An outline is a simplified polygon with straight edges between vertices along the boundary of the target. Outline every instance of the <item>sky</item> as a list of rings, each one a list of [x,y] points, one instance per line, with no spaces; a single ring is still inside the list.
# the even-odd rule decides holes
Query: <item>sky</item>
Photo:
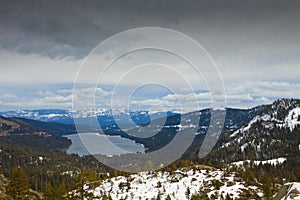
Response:
[[[36,109],[41,108],[57,108],[68,109],[74,107],[74,83],[79,86],[81,97],[94,95],[97,108],[112,108],[121,109],[127,106],[133,109],[152,109],[179,110],[178,103],[179,99],[182,112],[198,109],[197,105],[201,107],[210,106],[211,96],[222,99],[217,91],[211,90],[220,78],[205,72],[210,65],[220,75],[226,96],[226,107],[248,108],[263,104],[268,104],[279,98],[300,98],[300,2],[296,0],[276,0],[196,1],[163,0],[145,1],[120,0],[80,1],[8,1],[0,0],[0,110]],[[158,27],[184,34],[202,46],[202,52],[192,51],[189,43],[172,36],[166,37],[156,31],[149,35],[159,44],[168,44],[172,48],[187,49],[188,56],[197,57],[204,62],[199,68],[204,77],[197,76],[190,64],[175,55],[156,49],[141,50],[129,53],[120,58],[103,74],[104,67],[99,64],[115,57],[122,46],[129,50],[146,42],[148,38],[141,34],[113,43],[104,52],[97,51],[104,42],[115,35],[131,29],[143,28],[144,27]],[[81,103],[86,106],[90,103],[83,98]],[[208,57],[213,61],[209,64],[205,63]],[[104,77],[95,85],[98,77]],[[83,70],[93,64],[88,71]],[[194,104],[195,97],[199,102]]]

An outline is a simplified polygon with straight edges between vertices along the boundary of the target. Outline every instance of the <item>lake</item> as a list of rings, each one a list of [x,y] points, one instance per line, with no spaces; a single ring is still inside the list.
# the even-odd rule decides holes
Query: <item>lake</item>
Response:
[[[63,136],[66,137],[72,141],[72,144],[67,151],[68,154],[77,154],[81,156],[84,155],[89,155],[100,154],[110,156],[123,154],[130,153],[145,152],[145,147],[141,144],[135,143],[135,141],[117,136],[113,136],[101,135],[98,133],[83,133],[79,134],[75,134],[67,135]]]

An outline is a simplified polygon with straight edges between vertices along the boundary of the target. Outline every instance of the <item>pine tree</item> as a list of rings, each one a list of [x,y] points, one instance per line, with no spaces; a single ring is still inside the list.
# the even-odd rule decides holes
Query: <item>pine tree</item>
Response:
[[[99,179],[96,174],[92,171],[88,170],[86,170],[82,173],[78,174],[75,178],[75,180],[73,185],[71,188],[72,191],[74,191],[70,198],[73,199],[82,199],[80,200],[87,199],[93,199],[94,197],[93,191],[98,185],[99,187]]]
[[[60,195],[58,195],[60,199],[65,199],[66,193],[67,193],[66,186],[64,182],[63,182],[58,186],[57,190],[58,188],[58,194]]]
[[[191,198],[189,199],[192,200],[200,200],[201,199],[200,194],[192,194]]]
[[[200,192],[192,194],[190,200],[209,200],[210,198],[208,196],[204,191],[200,190],[198,191]]]
[[[188,200],[190,195],[190,190],[188,186],[185,193],[185,194],[187,198]]]
[[[231,200],[233,199],[229,196],[228,192],[225,199],[226,200]]]
[[[159,192],[157,196],[155,199],[156,200],[161,200],[160,194],[161,195]]]
[[[54,199],[51,197],[55,195],[52,194],[54,189],[53,188],[50,182],[47,184],[47,185],[46,189],[44,193],[45,200],[49,200]]]
[[[29,190],[30,188],[28,178],[25,172],[22,168],[18,167],[14,167],[16,168],[13,168],[9,177],[9,180],[7,188],[7,194],[11,199],[18,200],[24,200],[29,198]]]
[[[7,198],[6,191],[7,181],[3,174],[0,174],[0,199],[2,200],[6,200]]]
[[[54,187],[52,187],[51,183],[47,183],[49,184],[47,186],[44,194],[45,200],[55,200],[59,199],[62,200],[66,199],[66,187],[63,181],[62,184],[58,186]]]
[[[209,200],[209,198],[206,192],[201,190],[200,189],[199,195],[200,193],[200,199],[203,200]]]
[[[255,175],[252,169],[251,168],[247,168],[245,171],[245,181],[247,185],[255,185]]]
[[[271,179],[269,175],[267,174],[269,173],[265,173],[262,179],[262,183],[263,185],[262,187],[264,195],[265,198],[268,199],[272,196],[271,191]]]
[[[171,200],[171,198],[169,194],[168,194],[165,200]]]

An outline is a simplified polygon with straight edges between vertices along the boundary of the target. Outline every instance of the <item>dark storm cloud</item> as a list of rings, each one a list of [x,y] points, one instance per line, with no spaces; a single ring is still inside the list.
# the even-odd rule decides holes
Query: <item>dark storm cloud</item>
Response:
[[[2,1],[0,13],[0,27],[1,35],[0,37],[1,47],[7,50],[12,50],[21,53],[36,53],[48,56],[52,58],[57,58],[69,56],[79,58],[86,55],[90,50],[102,40],[120,31],[125,30],[129,27],[134,27],[138,25],[137,20],[141,20],[140,17],[143,17],[142,5],[136,2],[110,1],[31,1]],[[149,7],[147,4],[143,4],[153,11],[154,16],[159,12],[156,6],[160,6],[155,4]],[[158,16],[156,20],[165,20]]]
[[[0,96],[0,108],[11,109],[26,107],[35,108],[70,106],[70,95],[78,68],[82,63],[82,59],[100,42],[114,34],[136,27],[155,26],[173,29],[189,35],[200,43],[209,53],[217,65],[223,78],[229,105],[245,107],[268,103],[277,98],[284,97],[294,97],[299,98],[300,56],[300,0],[294,0],[208,0],[204,1],[198,0],[106,0],[73,0],[65,1],[61,0],[45,1],[36,0],[18,1],[12,0],[6,1],[0,0],[0,81],[1,85]],[[158,102],[169,107],[173,96],[166,96],[165,100]],[[153,99],[145,99],[145,105],[149,105],[158,100],[153,93]],[[116,69],[107,79],[109,83],[119,71]],[[138,38],[128,39],[127,44],[134,42],[139,43]],[[46,89],[53,92],[41,92],[46,95],[42,97],[38,91]],[[55,92],[65,88],[69,93],[64,94]],[[188,94],[183,93],[178,95],[187,95],[186,100],[190,99]],[[88,74],[86,82],[90,84],[90,78]],[[144,61],[152,60],[151,56]],[[186,74],[192,74],[187,69]],[[167,77],[173,82],[173,77]],[[154,38],[164,39],[158,36]]]
[[[290,40],[295,41],[299,32],[300,6],[300,1],[193,1],[131,1],[127,0],[109,1],[6,1],[2,0],[0,4],[0,44],[3,49],[24,54],[37,54],[58,59],[68,57],[77,59],[85,56],[101,41],[113,34],[132,28],[144,26],[161,26],[187,32],[201,32],[209,43],[211,37],[217,42],[221,39],[229,40],[234,44],[236,36],[242,37],[246,42],[247,38],[259,37],[272,34],[278,35],[274,38],[280,38],[290,45]],[[275,40],[271,40],[265,45],[269,45]]]

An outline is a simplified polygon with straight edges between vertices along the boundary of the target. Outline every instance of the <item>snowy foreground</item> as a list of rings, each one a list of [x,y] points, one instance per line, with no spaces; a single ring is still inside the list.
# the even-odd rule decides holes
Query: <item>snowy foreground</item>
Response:
[[[207,195],[208,199],[214,199],[218,200],[225,199],[229,196],[232,199],[254,199],[254,197],[262,197],[264,200],[262,190],[256,186],[246,186],[245,181],[236,175],[235,173],[212,168],[205,166],[197,166],[192,169],[184,169],[178,170],[172,173],[166,172],[143,172],[126,177],[122,176],[105,179],[100,186],[95,188],[92,192],[95,198],[100,197],[104,195],[109,196],[114,200],[118,200],[122,199],[133,200],[169,199],[176,200],[186,200],[191,198],[193,194]],[[291,183],[287,183],[274,195],[275,199],[286,200],[300,200],[300,183],[293,182]]]
[[[93,191],[95,196],[100,196],[104,194],[110,195],[114,199],[141,199],[145,200],[160,197],[160,199],[164,199],[168,196],[172,199],[184,200],[190,198],[192,195],[201,191],[209,197],[215,199],[225,198],[227,194],[232,198],[236,199],[236,198],[247,195],[252,194],[262,195],[261,191],[255,186],[250,186],[246,187],[244,181],[239,178],[235,174],[215,169],[205,169],[198,167],[195,169],[186,169],[178,170],[171,174],[168,172],[143,172],[129,176],[129,177],[120,176],[105,180],[102,184]]]

